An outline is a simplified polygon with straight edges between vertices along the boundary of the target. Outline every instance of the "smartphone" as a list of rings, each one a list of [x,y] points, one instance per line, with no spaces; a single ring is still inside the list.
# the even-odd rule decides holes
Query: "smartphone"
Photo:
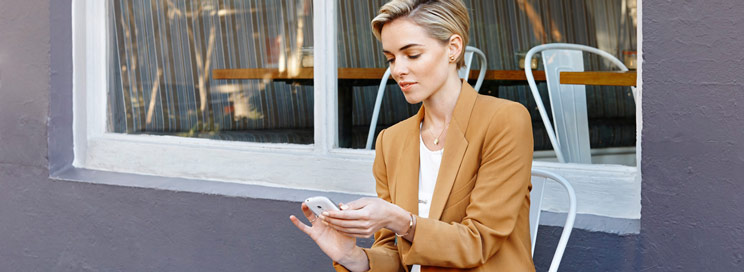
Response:
[[[324,211],[337,211],[339,210],[338,206],[332,201],[328,198],[324,196],[316,196],[305,199],[305,203],[316,216],[318,216]]]

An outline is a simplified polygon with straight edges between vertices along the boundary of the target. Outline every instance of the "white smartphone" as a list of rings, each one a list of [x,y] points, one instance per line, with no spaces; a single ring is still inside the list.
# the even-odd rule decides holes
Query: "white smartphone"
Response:
[[[339,210],[338,206],[332,201],[328,198],[324,196],[317,196],[311,197],[305,200],[306,205],[310,208],[310,210],[314,212],[316,216],[320,215],[324,211],[331,211],[329,210],[337,211]]]

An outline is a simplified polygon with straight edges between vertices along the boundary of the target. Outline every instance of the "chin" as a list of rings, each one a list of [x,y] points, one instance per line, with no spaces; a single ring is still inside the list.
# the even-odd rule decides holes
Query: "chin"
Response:
[[[424,99],[413,94],[405,94],[404,92],[404,97],[406,101],[410,104],[416,104],[421,103]]]

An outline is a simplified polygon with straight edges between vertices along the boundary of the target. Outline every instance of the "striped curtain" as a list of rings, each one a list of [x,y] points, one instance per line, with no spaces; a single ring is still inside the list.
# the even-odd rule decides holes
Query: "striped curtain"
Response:
[[[109,72],[109,132],[161,134],[236,140],[268,142],[313,143],[313,85],[296,85],[269,80],[211,80],[211,70],[223,68],[279,68],[299,59],[304,48],[313,48],[312,0],[108,0],[111,65]]]

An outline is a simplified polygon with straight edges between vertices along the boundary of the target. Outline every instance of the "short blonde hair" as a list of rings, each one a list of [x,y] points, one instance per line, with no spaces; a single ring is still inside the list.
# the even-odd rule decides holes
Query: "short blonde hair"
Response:
[[[462,51],[456,60],[457,68],[464,66],[464,52],[469,40],[469,35],[470,19],[467,9],[462,0],[392,0],[381,7],[377,15],[371,22],[372,29],[373,33],[378,40],[381,40],[381,30],[385,24],[402,17],[409,19],[426,30],[431,37],[445,43],[447,43],[452,35],[456,34],[462,37],[463,46]]]

